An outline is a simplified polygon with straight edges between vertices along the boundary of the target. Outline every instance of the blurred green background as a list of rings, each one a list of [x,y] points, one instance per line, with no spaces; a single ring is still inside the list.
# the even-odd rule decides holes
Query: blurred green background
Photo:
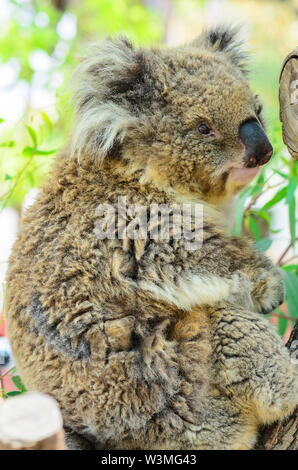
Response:
[[[69,102],[71,78],[73,71],[89,44],[102,39],[107,35],[126,34],[138,45],[176,45],[191,40],[198,35],[206,24],[227,22],[243,24],[243,37],[248,43],[248,48],[252,56],[250,77],[253,89],[264,100],[269,134],[275,149],[275,156],[249,188],[239,197],[234,232],[238,234],[244,233],[253,238],[258,249],[265,251],[284,269],[287,292],[287,303],[275,313],[273,321],[277,322],[280,334],[286,338],[298,314],[298,271],[296,250],[298,166],[290,158],[282,141],[279,118],[278,83],[281,65],[285,56],[298,45],[298,0],[83,0],[0,0],[0,232],[0,282],[4,280],[8,256],[24,206],[24,200],[43,183],[48,174],[57,150],[61,149],[69,137],[71,128],[72,106]]]
[[[69,92],[68,83],[74,68],[90,43],[101,39],[109,34],[125,33],[137,44],[165,44],[173,45],[193,39],[206,23],[226,21],[243,24],[243,34],[247,37],[253,60],[251,77],[252,87],[264,99],[269,126],[269,133],[275,132],[278,127],[278,79],[281,63],[286,54],[298,44],[298,0],[289,1],[163,0],[52,0],[0,0],[0,118],[5,119],[0,128],[1,147],[0,164],[0,198],[13,186],[15,190],[6,195],[5,204],[20,210],[25,196],[31,188],[38,187],[47,173],[53,157],[36,154],[15,185],[13,181],[31,156],[29,148],[24,151],[24,147],[35,147],[27,125],[35,131],[39,148],[51,151],[61,148],[68,137],[71,120],[71,108],[68,104]]]

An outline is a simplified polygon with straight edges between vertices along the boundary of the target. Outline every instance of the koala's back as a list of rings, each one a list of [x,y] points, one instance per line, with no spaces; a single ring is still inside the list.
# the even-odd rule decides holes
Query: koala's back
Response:
[[[144,244],[125,240],[98,240],[95,231],[95,215],[98,204],[110,202],[113,206],[124,188],[107,183],[99,173],[95,176],[71,162],[60,162],[52,179],[39,196],[35,204],[28,210],[12,253],[7,279],[8,330],[17,367],[27,388],[51,394],[58,400],[64,415],[65,425],[104,446],[149,448],[160,447],[177,448],[177,438],[171,441],[171,436],[181,435],[181,448],[189,446],[182,436],[185,431],[185,421],[199,423],[208,384],[210,347],[207,315],[201,310],[187,314],[161,301],[154,301],[134,285],[136,258],[144,248]],[[126,186],[125,193],[134,202],[143,202],[149,198]],[[161,202],[157,193],[150,196],[157,202]],[[61,172],[62,165],[67,165],[67,171]],[[191,342],[199,335],[200,342]]]

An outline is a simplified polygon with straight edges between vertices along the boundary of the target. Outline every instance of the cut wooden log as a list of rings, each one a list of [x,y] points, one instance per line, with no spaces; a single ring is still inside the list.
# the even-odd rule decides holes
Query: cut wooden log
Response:
[[[0,450],[61,450],[65,449],[64,438],[63,423],[61,414],[58,405],[54,399],[46,395],[35,392],[29,392],[14,397],[8,398],[0,407]]]
[[[280,119],[282,123],[282,129],[283,139],[290,153],[295,160],[298,160],[298,47],[287,56],[282,65],[279,82],[280,84],[279,92],[280,112]]]

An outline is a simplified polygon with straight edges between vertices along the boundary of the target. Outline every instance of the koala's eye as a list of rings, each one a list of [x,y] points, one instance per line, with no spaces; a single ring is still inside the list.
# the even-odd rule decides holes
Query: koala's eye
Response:
[[[208,136],[213,134],[212,129],[211,129],[204,123],[200,124],[197,128],[197,129],[199,133],[200,134],[204,136]]]
[[[199,125],[197,120],[197,122],[196,133],[200,135],[201,138],[206,139],[206,141],[221,140],[223,138],[221,134],[218,130],[214,128],[212,124],[211,124],[206,120],[201,118],[199,121]]]

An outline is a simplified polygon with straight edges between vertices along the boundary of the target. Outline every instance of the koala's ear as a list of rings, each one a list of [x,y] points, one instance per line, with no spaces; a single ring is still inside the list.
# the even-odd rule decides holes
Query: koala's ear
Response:
[[[132,108],[125,98],[125,93],[134,88],[135,84],[140,84],[147,67],[143,51],[135,49],[125,37],[115,39],[108,39],[101,43],[92,47],[91,54],[81,62],[74,76],[75,88],[74,96],[76,120],[72,137],[71,150],[72,155],[79,158],[83,152],[89,155],[102,160],[109,154],[122,142],[128,129],[137,125],[137,115],[132,112]]]
[[[239,39],[240,31],[240,27],[234,26],[225,25],[207,29],[198,38],[193,41],[194,44],[215,52],[217,51],[226,54],[233,63],[246,75],[248,72],[247,64],[249,59],[248,55],[243,46],[243,41]]]

